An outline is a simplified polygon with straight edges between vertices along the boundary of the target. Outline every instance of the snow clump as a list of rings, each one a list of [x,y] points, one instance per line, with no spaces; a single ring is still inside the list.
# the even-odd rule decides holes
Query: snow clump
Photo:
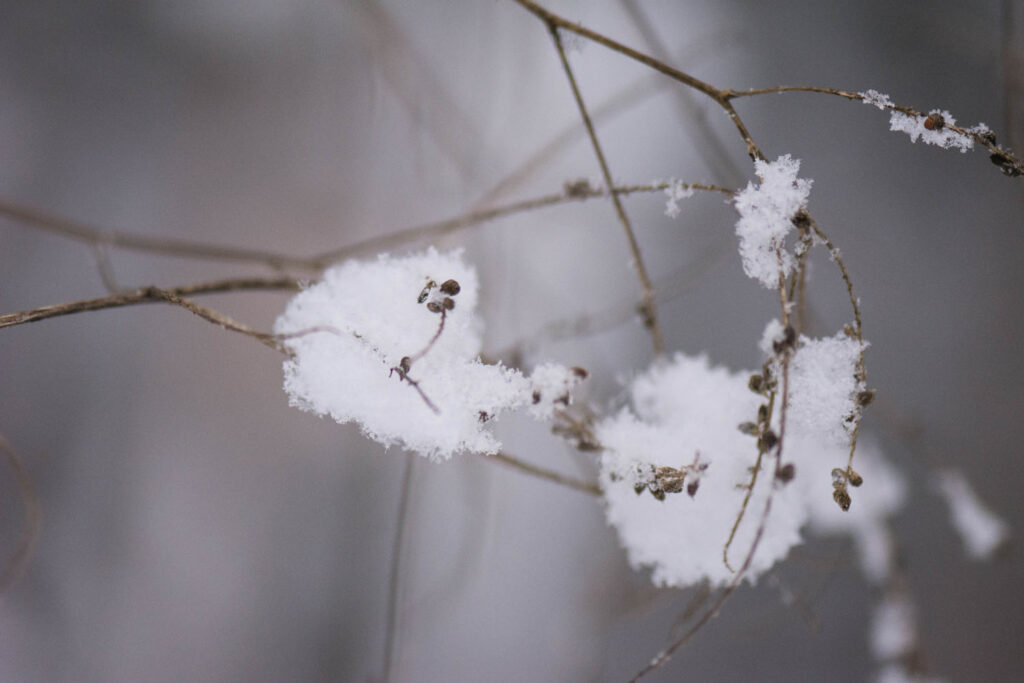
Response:
[[[785,239],[794,227],[793,220],[797,213],[806,208],[812,180],[797,178],[801,162],[786,154],[773,162],[755,160],[755,171],[762,181],[757,185],[750,183],[735,195],[733,203],[740,216],[735,229],[740,241],[739,248],[744,270],[748,277],[758,280],[765,288],[774,289],[779,285],[780,270],[785,277],[794,269],[795,257],[785,249]]]
[[[398,445],[438,461],[460,452],[496,453],[502,446],[488,427],[504,411],[531,405],[534,417],[549,418],[556,403],[569,403],[571,390],[586,374],[581,370],[552,365],[539,367],[536,382],[501,364],[484,364],[479,358],[482,327],[475,313],[478,297],[478,278],[475,270],[464,262],[461,252],[440,253],[433,249],[403,258],[382,255],[373,261],[348,261],[324,271],[323,279],[295,296],[274,326],[292,357],[284,363],[284,385],[290,404],[319,415],[329,415],[340,423],[357,422],[368,437],[386,446]]]
[[[736,575],[723,561],[723,550],[741,506],[758,456],[757,437],[740,426],[755,419],[765,398],[749,389],[750,372],[735,373],[711,365],[707,357],[678,354],[669,361],[661,361],[634,379],[630,387],[631,405],[598,424],[595,433],[603,448],[600,465],[608,522],[615,527],[633,568],[650,567],[656,584],[683,588],[706,579],[713,585],[727,585]],[[730,565],[740,567],[756,535],[770,488],[775,487],[770,516],[745,578],[752,582],[801,542],[804,527],[818,533],[851,534],[864,553],[861,564],[870,580],[883,581],[891,561],[886,545],[872,540],[886,537],[885,521],[902,503],[905,491],[900,477],[869,443],[858,448],[857,469],[867,484],[858,490],[857,507],[845,513],[834,502],[829,484],[833,467],[846,464],[850,438],[838,443],[833,437],[843,434],[843,419],[853,387],[841,377],[852,370],[850,349],[831,340],[807,340],[795,351],[793,364],[808,347],[808,370],[793,370],[792,400],[820,400],[835,380],[834,396],[824,396],[831,408],[826,414],[836,425],[796,419],[787,424],[782,454],[783,465],[793,465],[791,482],[774,481],[774,451],[764,456],[753,493],[729,551]],[[695,462],[701,463],[700,488],[691,496],[677,492],[657,499],[644,490],[657,468],[688,472]],[[826,368],[840,372],[829,379],[817,374]]]

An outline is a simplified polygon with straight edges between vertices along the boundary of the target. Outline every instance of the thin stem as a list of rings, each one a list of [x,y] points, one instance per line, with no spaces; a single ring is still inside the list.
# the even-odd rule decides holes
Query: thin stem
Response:
[[[600,487],[596,484],[587,483],[535,465],[520,460],[503,452],[483,456],[504,464],[526,474],[544,479],[575,490],[595,496],[601,496],[602,492]]]
[[[856,365],[857,380],[861,382],[866,382],[865,346],[863,339],[862,318],[858,299],[854,293],[852,282],[840,252],[812,218],[808,218],[811,227],[815,234],[826,246],[840,271],[843,280],[846,286],[850,303],[854,316],[854,330],[856,339],[860,345],[858,359]],[[847,471],[852,465],[857,444],[862,414],[857,411],[851,433],[851,442],[848,456]]]
[[[397,633],[397,610],[401,571],[401,559],[404,542],[404,536],[408,523],[408,515],[412,476],[415,456],[406,452],[399,497],[399,505],[394,539],[392,549],[391,563],[388,588],[388,601],[383,662],[382,683],[386,683],[390,680]]]
[[[786,417],[788,402],[789,354],[782,359],[783,381],[779,437],[776,449],[773,482],[769,489],[757,531],[741,566],[727,587],[722,590],[713,604],[690,629],[655,656],[652,661],[634,676],[630,683],[634,683],[647,674],[663,666],[679,648],[683,646],[713,618],[737,589],[749,568],[762,539],[771,510],[776,486],[781,468],[781,459],[786,426]]]
[[[28,471],[7,440],[0,434],[0,449],[14,473],[22,495],[25,513],[25,519],[20,541],[15,551],[4,565],[0,575],[0,593],[2,593],[21,576],[33,553],[39,535],[40,521],[40,502]]]
[[[104,297],[42,307],[0,316],[0,328],[23,324],[76,313],[150,303],[162,302],[181,307],[206,320],[229,330],[241,333],[254,338],[270,348],[284,353],[276,335],[261,332],[210,309],[201,306],[184,297],[189,295],[217,293],[246,290],[297,290],[300,286],[294,279],[286,278],[268,279],[248,278],[217,281],[167,289],[152,286]]]
[[[267,251],[208,244],[175,239],[134,234],[108,230],[6,201],[0,201],[0,215],[14,221],[81,242],[138,251],[196,259],[262,263],[276,269],[307,268],[309,263],[304,259]]]
[[[664,352],[664,343],[657,317],[654,298],[654,290],[649,277],[633,229],[617,192],[611,192],[611,198],[617,215],[625,231],[637,275],[640,280],[643,292],[642,312],[644,323],[651,335],[655,353],[660,357]],[[562,65],[603,175],[606,187],[610,188],[614,187],[613,179],[608,165],[563,46],[558,28],[555,24],[549,23],[549,28]]]
[[[549,11],[531,0],[514,0],[519,4],[539,18],[549,27],[567,30],[629,57],[655,70],[687,85],[718,101],[722,99],[723,91],[703,81],[636,50]]]

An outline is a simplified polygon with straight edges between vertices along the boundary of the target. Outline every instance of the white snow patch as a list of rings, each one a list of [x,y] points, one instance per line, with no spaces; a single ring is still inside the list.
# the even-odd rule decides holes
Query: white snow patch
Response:
[[[785,155],[772,162],[760,160],[755,162],[755,171],[762,181],[757,185],[750,183],[734,196],[733,203],[740,216],[735,228],[740,241],[739,249],[745,273],[769,289],[777,288],[780,274],[788,275],[796,264],[793,255],[785,249],[785,239],[793,228],[792,218],[802,209],[806,208],[812,180],[797,178],[801,162]]]

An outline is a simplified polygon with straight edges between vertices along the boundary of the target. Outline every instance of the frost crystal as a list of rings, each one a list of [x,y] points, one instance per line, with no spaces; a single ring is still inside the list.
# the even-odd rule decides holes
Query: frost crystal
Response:
[[[293,357],[284,363],[285,387],[291,404],[320,415],[329,415],[340,423],[356,421],[367,436],[387,446],[397,444],[434,459],[445,459],[460,451],[494,453],[501,447],[487,425],[503,411],[530,404],[534,385],[519,372],[499,365],[484,365],[478,358],[481,343],[480,322],[474,317],[478,284],[476,272],[462,260],[461,252],[442,254],[432,250],[400,259],[382,255],[375,261],[350,261],[326,270],[322,281],[295,296],[274,325]],[[544,366],[537,382],[546,388],[556,384],[557,366]],[[549,401],[568,395],[569,380],[558,385],[561,392]],[[559,377],[574,374],[562,367]]]
[[[681,212],[678,203],[681,199],[692,197],[695,189],[674,178],[669,180],[668,186],[664,191],[667,197],[665,215],[671,218],[676,218]]]
[[[651,566],[655,583],[684,587],[705,579],[721,586],[736,576],[723,564],[722,551],[741,505],[757,454],[756,440],[736,427],[756,416],[762,397],[748,390],[748,373],[733,373],[710,364],[707,358],[677,354],[670,362],[655,366],[635,379],[631,387],[632,406],[598,424],[595,434],[604,447],[601,458],[601,476],[609,523],[616,527],[633,567]],[[851,534],[857,539],[884,535],[884,519],[901,504],[903,491],[900,479],[868,444],[858,450],[858,470],[868,484],[858,490],[858,508],[845,514],[833,503],[829,486],[831,468],[846,461],[847,450],[797,426],[787,427],[783,459],[795,467],[795,479],[776,488],[771,515],[746,577],[751,581],[784,557],[801,539],[801,528],[809,523],[816,532]],[[686,470],[697,457],[707,466],[695,496],[676,493],[659,500],[645,492],[636,493],[658,467]],[[770,459],[766,457],[749,505],[729,553],[734,566],[738,566],[751,546],[773,478]],[[888,557],[875,555],[864,564],[870,579],[883,578]]]
[[[893,107],[894,104],[888,95],[879,92],[873,89],[868,90],[857,94],[862,96],[862,101],[866,104],[872,105],[881,110]]]
[[[762,181],[756,186],[752,183],[736,194],[733,202],[740,216],[735,228],[740,241],[739,249],[745,274],[771,289],[778,287],[780,270],[786,276],[793,270],[795,259],[785,248],[785,238],[794,227],[792,220],[800,210],[806,208],[812,180],[797,178],[801,162],[785,155],[773,162],[755,161],[755,171]]]
[[[940,110],[932,110],[928,116],[911,116],[898,111],[892,111],[890,118],[890,130],[896,132],[903,132],[909,135],[914,144],[920,139],[927,144],[935,145],[947,149],[954,148],[966,153],[973,148],[974,142],[972,138],[952,130],[948,126],[955,125],[956,121],[948,111]],[[935,120],[941,120],[941,125],[934,124]],[[930,119],[933,123],[927,124]]]
[[[967,554],[972,558],[982,560],[989,559],[1010,537],[1009,526],[982,503],[962,473],[954,470],[943,470],[933,477],[932,486],[945,500],[949,508],[952,522],[962,541]]]

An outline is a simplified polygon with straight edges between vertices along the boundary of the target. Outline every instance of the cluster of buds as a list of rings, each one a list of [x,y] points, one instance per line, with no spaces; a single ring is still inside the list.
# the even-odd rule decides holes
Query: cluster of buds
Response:
[[[847,511],[851,504],[851,498],[848,490],[848,486],[859,487],[863,482],[862,476],[850,467],[845,468],[847,469],[834,468],[831,473],[834,490],[833,497],[836,502],[843,511]]]
[[[700,461],[700,454],[698,450],[695,454],[692,464],[678,468],[667,466],[651,466],[648,472],[638,470],[638,480],[634,487],[635,494],[640,495],[646,490],[650,492],[654,498],[660,501],[665,500],[666,494],[681,493],[684,489],[691,498],[695,496],[698,490],[701,477],[708,467],[708,463]]]
[[[417,303],[422,304],[426,301],[426,308],[433,313],[454,310],[455,304],[454,298],[461,290],[459,283],[452,278],[439,285],[431,278],[421,291],[417,299]]]

